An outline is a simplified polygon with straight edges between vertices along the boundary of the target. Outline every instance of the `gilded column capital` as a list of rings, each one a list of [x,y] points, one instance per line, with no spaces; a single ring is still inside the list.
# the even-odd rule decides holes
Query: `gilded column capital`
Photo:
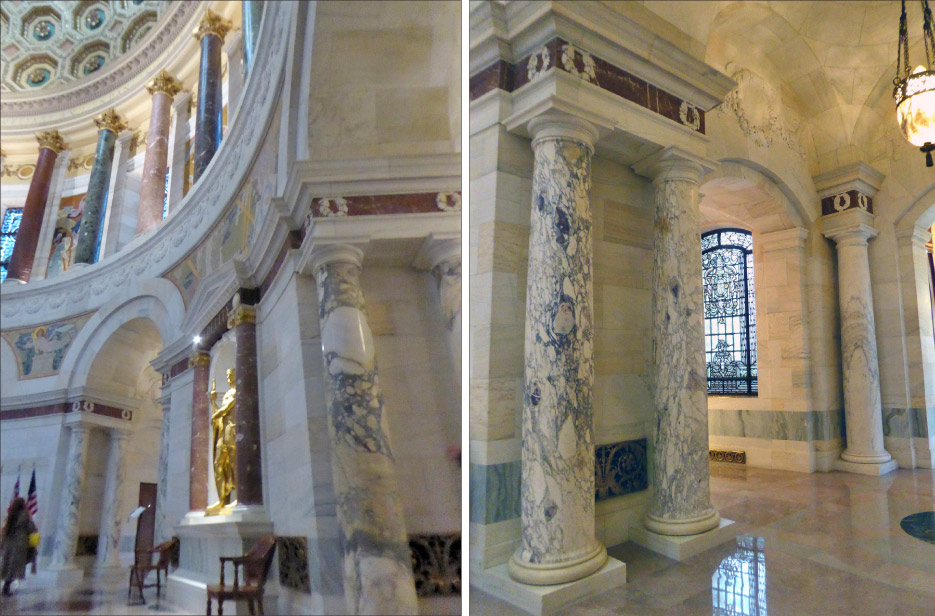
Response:
[[[198,27],[192,34],[196,39],[200,40],[205,36],[209,34],[215,34],[223,41],[227,33],[232,29],[232,22],[223,18],[209,9],[208,8],[200,21]]]
[[[40,150],[45,148],[53,150],[56,154],[67,148],[66,144],[58,131],[53,129],[53,130],[41,132],[36,135]]]
[[[206,366],[210,365],[210,355],[207,351],[194,351],[189,358],[188,364],[190,368],[198,366]]]
[[[228,328],[233,328],[243,323],[256,324],[256,307],[248,305],[241,304],[232,310],[228,318]]]
[[[147,91],[152,95],[158,92],[163,92],[172,98],[181,91],[182,84],[163,69],[157,74],[150,83],[145,86]]]
[[[113,107],[110,110],[106,111],[98,118],[94,120],[95,124],[99,130],[109,130],[117,134],[118,134],[127,129],[129,126],[117,113]]]

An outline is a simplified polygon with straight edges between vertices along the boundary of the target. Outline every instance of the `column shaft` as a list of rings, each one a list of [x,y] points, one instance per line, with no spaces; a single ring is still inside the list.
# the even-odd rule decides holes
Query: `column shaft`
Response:
[[[32,270],[49,191],[55,161],[58,153],[53,147],[45,146],[40,148],[36,165],[27,195],[13,253],[9,264],[7,280],[17,280],[24,283],[29,281]]]
[[[360,281],[360,263],[358,255],[350,260],[326,259],[315,269],[326,380],[326,399],[329,409],[329,430],[332,442],[332,465],[338,519],[343,533],[345,595],[349,612],[355,614],[417,614],[418,610],[411,567],[411,561],[397,483],[395,464],[390,448],[387,419],[378,380],[373,339],[366,316]]]
[[[109,186],[116,141],[116,133],[109,129],[103,129],[99,131],[97,148],[89,180],[88,189],[85,199],[85,208],[81,221],[77,246],[75,250],[74,263],[91,264],[97,262],[103,228],[105,205]]]
[[[196,131],[194,146],[194,166],[193,179],[196,183],[217,151],[222,139],[222,98],[221,57],[222,39],[212,32],[203,36],[201,40],[201,57],[198,94],[197,99]]]
[[[133,237],[123,230],[128,226],[132,235],[134,226],[131,218],[128,225],[124,221],[133,213],[127,212],[126,203],[126,189],[131,143],[133,135],[132,131],[126,130],[116,136],[111,172],[102,215],[102,226],[98,248],[98,254],[95,260],[100,260],[118,251],[124,243]]]
[[[182,92],[175,97],[172,106],[174,110],[169,148],[170,154],[169,163],[170,167],[168,195],[168,211],[171,213],[182,199],[185,182],[187,160],[186,153],[187,142],[190,136],[189,122],[190,118],[191,96],[189,92]]]
[[[191,423],[189,511],[203,511],[207,508],[208,488],[209,443],[211,438],[210,409],[208,396],[210,373],[209,375],[210,355],[203,351],[195,351],[188,362],[193,370],[193,393]]]
[[[703,298],[698,196],[701,165],[680,160],[662,160],[655,175],[654,265],[652,278],[654,325],[653,365],[654,375],[653,399],[656,412],[654,432],[653,475],[654,495],[644,523],[650,531],[667,535],[686,535],[699,533],[718,527],[719,515],[710,502],[707,413],[707,385],[704,352]]]
[[[79,510],[85,485],[89,429],[81,425],[75,424],[71,426],[71,431],[65,481],[61,501],[54,547],[52,557],[52,567],[57,568],[73,567],[77,545]]]
[[[69,150],[62,150],[56,159],[41,229],[37,245],[37,251],[33,263],[33,269],[30,276],[30,280],[42,280],[47,277],[50,253],[46,250],[38,250],[39,246],[51,247],[57,221],[59,207],[66,178],[68,165],[72,154]]]
[[[236,336],[235,385],[237,393],[234,408],[237,436],[237,446],[235,476],[238,505],[263,505],[261,442],[258,387],[255,310],[252,306],[240,305],[233,313],[230,324]]]
[[[244,74],[245,79],[251,69],[254,62],[256,41],[259,33],[263,8],[262,3],[258,0],[243,0],[242,5],[243,22],[242,26],[243,34]]]
[[[143,166],[136,231],[137,234],[146,233],[158,225],[162,219],[168,156],[168,140],[170,125],[170,113],[172,98],[167,92],[156,91],[153,95],[149,130],[147,136],[146,151]]]
[[[574,581],[597,570],[607,561],[606,549],[595,539],[594,522],[593,363],[592,215],[589,201],[591,160],[596,131],[588,125],[551,124],[545,119],[532,122],[534,161],[525,329],[525,389],[523,417],[521,505],[522,542],[509,562],[510,574],[521,583],[552,584]]]
[[[860,463],[880,463],[889,461],[891,457],[884,447],[878,360],[867,244],[867,238],[855,237],[837,240],[841,326],[841,341],[847,447],[841,457],[846,461]]]
[[[119,566],[119,543],[122,521],[120,506],[120,499],[125,477],[125,449],[127,434],[117,430],[110,430],[110,446],[107,464],[105,490],[101,515],[101,525],[99,535],[97,561],[99,565]]]
[[[156,542],[161,543],[171,536],[171,530],[166,509],[168,496],[168,468],[170,421],[171,395],[163,396],[162,407],[162,419],[158,474],[156,517]]]
[[[447,335],[449,351],[456,374],[460,381],[461,367],[461,329],[462,325],[461,314],[461,291],[462,283],[460,254],[449,256],[435,264],[432,269],[432,273],[438,285],[439,297]]]

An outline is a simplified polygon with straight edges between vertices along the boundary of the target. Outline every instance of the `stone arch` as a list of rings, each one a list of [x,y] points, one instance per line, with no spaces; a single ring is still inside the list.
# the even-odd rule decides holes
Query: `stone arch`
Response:
[[[116,297],[106,304],[91,318],[75,340],[73,351],[66,356],[60,372],[60,387],[71,389],[85,386],[93,364],[98,354],[114,333],[129,322],[139,319],[148,320],[160,339],[160,344],[164,345],[174,340],[178,335],[185,311],[181,295],[171,282],[162,278],[139,281],[131,285],[124,294]]]
[[[921,229],[930,229],[935,222],[935,182],[922,191],[920,195],[903,209],[896,218],[894,222],[898,236],[911,233],[914,227]]]

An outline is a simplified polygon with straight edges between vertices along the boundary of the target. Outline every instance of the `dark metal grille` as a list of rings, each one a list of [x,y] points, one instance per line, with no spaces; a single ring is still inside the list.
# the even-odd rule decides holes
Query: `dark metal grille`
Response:
[[[703,277],[706,369],[709,394],[728,395],[757,395],[756,319],[752,243],[752,234],[741,229],[721,229],[702,234],[702,257]]]
[[[8,267],[12,256],[17,234],[22,218],[23,208],[8,208],[4,213],[2,223],[0,223],[0,283],[6,279],[8,272]]]

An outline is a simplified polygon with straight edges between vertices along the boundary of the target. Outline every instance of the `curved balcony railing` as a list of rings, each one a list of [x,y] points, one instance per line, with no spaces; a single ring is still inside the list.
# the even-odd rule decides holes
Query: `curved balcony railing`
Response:
[[[56,320],[98,309],[131,281],[162,276],[194,250],[220,220],[247,177],[272,121],[282,85],[289,35],[291,3],[267,3],[257,43],[254,65],[245,82],[240,108],[217,152],[199,180],[156,230],[133,240],[116,253],[88,267],[72,268],[53,278],[22,285],[0,284],[0,325],[5,330]]]

